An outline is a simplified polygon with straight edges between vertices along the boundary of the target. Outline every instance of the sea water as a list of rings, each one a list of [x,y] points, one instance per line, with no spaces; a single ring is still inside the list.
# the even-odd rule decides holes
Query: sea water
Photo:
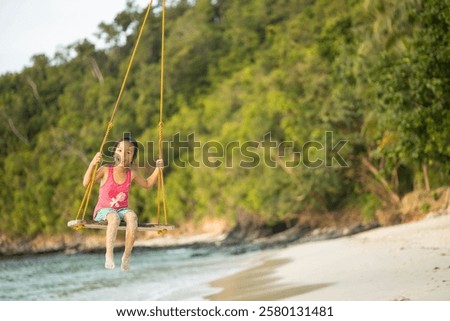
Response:
[[[131,270],[123,273],[120,268],[121,252],[117,253],[115,258],[116,266],[115,270],[108,270],[104,268],[104,253],[51,254],[6,258],[0,259],[0,300],[25,301],[44,301],[48,300],[59,301],[85,300],[94,301],[137,301],[144,300],[148,301],[203,300],[206,295],[215,293],[221,290],[210,286],[209,282],[245,269],[254,259],[254,254],[250,253],[237,255],[233,255],[225,251],[187,248],[161,250],[139,249],[134,251],[131,261]]]

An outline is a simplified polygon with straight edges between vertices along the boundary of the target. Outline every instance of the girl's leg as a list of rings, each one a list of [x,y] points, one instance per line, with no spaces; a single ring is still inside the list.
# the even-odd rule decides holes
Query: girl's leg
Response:
[[[106,243],[105,266],[106,269],[115,269],[114,256],[114,242],[116,238],[118,227],[120,223],[120,219],[118,217],[115,212],[111,212],[106,215],[106,221],[108,222],[107,226],[106,237]]]
[[[121,267],[122,271],[130,271],[130,258],[136,237],[136,233],[138,224],[137,215],[133,211],[129,211],[124,215],[124,220],[126,223],[126,230],[125,247],[122,259],[122,263]]]

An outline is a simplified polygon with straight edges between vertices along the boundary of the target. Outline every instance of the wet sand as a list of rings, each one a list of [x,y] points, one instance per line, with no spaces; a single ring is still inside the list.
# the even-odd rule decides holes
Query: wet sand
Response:
[[[356,301],[360,300],[369,301],[403,300],[432,301],[450,300],[450,216],[449,214],[400,225],[380,228],[348,237],[311,243],[293,244],[283,249],[265,251],[255,257],[255,266],[234,275],[214,281],[210,285],[217,289],[217,293],[204,297],[207,300],[236,301],[240,300],[255,301],[299,300],[339,301],[343,300]]]

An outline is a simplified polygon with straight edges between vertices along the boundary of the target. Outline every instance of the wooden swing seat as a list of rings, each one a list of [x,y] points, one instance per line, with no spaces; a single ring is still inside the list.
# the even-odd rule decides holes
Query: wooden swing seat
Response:
[[[104,222],[99,222],[91,220],[72,220],[67,223],[67,226],[76,230],[79,230],[83,228],[92,229],[107,229],[107,222],[103,221]],[[174,225],[166,225],[154,223],[139,223],[137,230],[140,231],[165,231],[174,229]],[[125,230],[126,226],[125,222],[121,221],[120,226],[119,224],[118,230]]]

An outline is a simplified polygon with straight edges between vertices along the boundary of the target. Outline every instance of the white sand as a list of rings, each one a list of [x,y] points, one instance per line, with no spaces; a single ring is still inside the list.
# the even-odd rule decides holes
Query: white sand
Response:
[[[267,300],[274,301],[278,300],[337,301],[386,301],[390,300],[445,301],[450,300],[450,214],[434,217],[430,217],[421,221],[395,226],[380,228],[355,235],[331,240],[291,245],[283,249],[265,251],[255,255],[254,264],[252,268],[212,282],[211,286],[220,290],[204,299],[210,300],[227,300],[231,301],[242,300],[254,301]]]
[[[305,288],[305,291],[283,299],[292,300],[418,300],[450,300],[450,214],[436,217],[430,217],[418,222],[376,229],[352,236],[333,240],[294,245],[274,253],[271,259],[289,260],[289,262],[278,266],[273,274],[277,279],[273,286]]]

